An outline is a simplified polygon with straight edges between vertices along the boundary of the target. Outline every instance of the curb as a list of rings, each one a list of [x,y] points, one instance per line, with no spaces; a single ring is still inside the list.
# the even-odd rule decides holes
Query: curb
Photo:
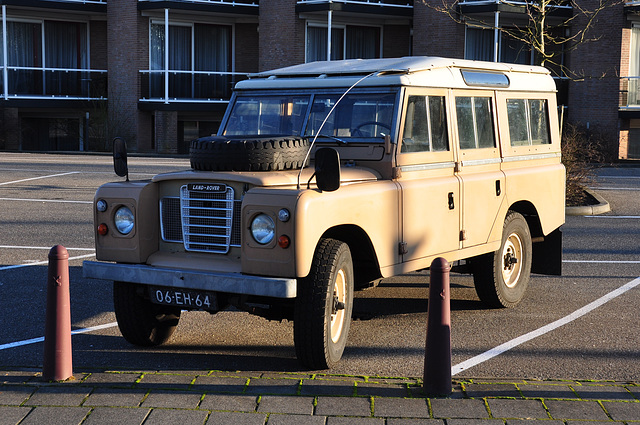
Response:
[[[436,425],[509,424],[523,422],[542,425],[571,423],[618,424],[640,421],[640,382],[629,381],[559,380],[471,378],[454,379],[451,396],[434,398],[424,395],[420,378],[239,371],[108,371],[100,370],[79,372],[74,380],[63,382],[43,382],[40,373],[33,370],[0,370],[0,416],[8,423],[52,423],[81,423],[85,425],[101,425],[105,423],[154,423],[254,425],[360,425],[369,424],[388,425],[429,424]]]
[[[592,190],[588,188],[584,190],[595,199],[599,204],[583,206],[566,207],[565,212],[567,216],[594,215],[602,214],[611,211],[610,203],[604,199],[601,195]]]

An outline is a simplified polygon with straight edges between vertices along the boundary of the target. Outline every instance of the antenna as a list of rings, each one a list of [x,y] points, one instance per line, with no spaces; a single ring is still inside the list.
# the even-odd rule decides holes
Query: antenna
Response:
[[[318,137],[321,133],[324,126],[329,117],[344,97],[358,84],[367,78],[382,71],[375,71],[361,78],[348,88],[340,97],[336,102],[324,119],[319,128],[310,145],[307,153],[304,159],[303,164],[298,174],[297,179],[297,189],[300,189],[300,181],[301,175],[304,169],[304,165],[307,161]]]

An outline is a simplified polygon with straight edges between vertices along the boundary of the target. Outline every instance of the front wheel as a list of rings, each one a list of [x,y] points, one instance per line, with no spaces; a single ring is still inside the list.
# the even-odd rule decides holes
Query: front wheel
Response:
[[[532,245],[530,231],[526,221],[520,213],[510,211],[505,219],[500,249],[496,252],[485,254],[474,259],[473,266],[474,285],[480,300],[492,307],[513,307],[521,301],[525,294],[530,276],[532,257]]]
[[[126,340],[134,345],[143,346],[154,346],[162,344],[170,338],[178,324],[181,313],[180,308],[153,304],[140,293],[136,284],[125,282],[114,282],[113,292],[115,313],[119,329]]]
[[[294,316],[294,341],[298,360],[305,366],[311,369],[329,369],[340,360],[344,350],[350,325],[353,305],[354,277],[352,259],[348,245],[340,241],[332,239],[322,239],[316,249],[309,275],[299,281]]]

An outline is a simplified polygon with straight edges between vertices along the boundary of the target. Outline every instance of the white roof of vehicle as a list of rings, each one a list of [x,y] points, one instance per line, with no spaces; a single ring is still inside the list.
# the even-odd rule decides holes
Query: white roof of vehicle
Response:
[[[410,86],[456,88],[496,87],[507,90],[536,91],[556,91],[555,83],[545,67],[434,57],[416,57],[373,59],[354,59],[335,61],[323,61],[307,63],[253,74],[246,80],[239,82],[236,86],[237,90],[254,89],[287,89],[302,88],[341,87],[348,88],[359,80],[358,86]],[[476,78],[469,78],[473,74]]]

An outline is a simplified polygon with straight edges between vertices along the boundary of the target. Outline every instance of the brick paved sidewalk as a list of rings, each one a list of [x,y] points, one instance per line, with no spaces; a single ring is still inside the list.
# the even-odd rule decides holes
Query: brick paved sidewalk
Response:
[[[106,425],[110,424],[251,425],[322,425],[512,425],[519,424],[570,425],[629,424],[640,423],[640,383],[599,381],[564,381],[496,380],[467,379],[455,381],[453,394],[446,398],[426,398],[422,391],[420,379],[411,378],[360,377],[319,374],[203,371],[165,372],[119,372],[113,371],[77,372],[74,380],[62,383],[43,383],[39,371],[9,370],[0,372],[0,425],[61,424]]]

